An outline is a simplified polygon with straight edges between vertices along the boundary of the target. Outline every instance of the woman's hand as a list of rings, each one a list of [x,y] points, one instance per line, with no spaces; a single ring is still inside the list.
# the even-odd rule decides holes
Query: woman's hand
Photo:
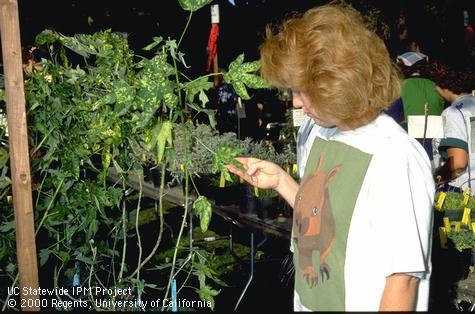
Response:
[[[279,166],[271,162],[254,158],[247,158],[239,157],[235,159],[242,164],[245,171],[236,167],[232,165],[227,165],[228,170],[242,178],[253,186],[264,189],[276,189],[279,185],[282,174],[285,173]]]
[[[293,208],[298,185],[296,181],[287,173],[277,165],[271,162],[253,158],[245,158],[239,157],[235,159],[242,164],[245,171],[236,167],[231,165],[227,165],[228,170],[242,178],[255,187],[263,189],[269,189],[271,188],[277,191],[290,205]]]

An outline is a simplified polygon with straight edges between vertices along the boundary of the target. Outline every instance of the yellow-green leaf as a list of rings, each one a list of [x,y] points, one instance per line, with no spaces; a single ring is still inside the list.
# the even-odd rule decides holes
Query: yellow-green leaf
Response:
[[[249,100],[250,98],[250,97],[247,91],[246,87],[243,82],[239,81],[236,81],[232,83],[232,84],[237,94],[244,100]]]
[[[166,146],[166,144],[172,145],[172,130],[173,126],[171,121],[166,121],[161,125],[157,140],[157,161],[159,164],[162,160]]]
[[[196,213],[200,219],[200,227],[202,231],[202,232],[206,232],[208,228],[210,220],[211,220],[212,210],[211,204],[205,196],[200,196],[194,201],[193,206],[195,209]]]
[[[184,10],[193,12],[212,2],[214,0],[178,0],[179,3]]]

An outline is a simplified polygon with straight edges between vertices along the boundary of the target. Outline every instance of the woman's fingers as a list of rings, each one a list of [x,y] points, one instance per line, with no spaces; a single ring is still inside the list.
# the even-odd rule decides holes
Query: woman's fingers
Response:
[[[230,164],[226,165],[227,168],[230,172],[239,176],[242,177],[244,176],[244,172],[240,169]]]
[[[228,165],[226,166],[229,171],[234,174],[237,175],[242,178],[246,181],[251,184],[253,184],[253,180],[251,176],[250,176],[246,173],[240,169],[232,165]]]
[[[253,163],[249,165],[248,166],[246,170],[246,174],[250,176],[252,176],[256,174],[256,173],[259,169],[258,163]]]
[[[242,164],[245,171],[234,166],[230,164],[227,165],[228,170],[234,174],[235,174],[242,178],[249,183],[255,186],[258,186],[258,179],[256,175],[260,169],[259,165],[262,161],[256,158],[242,157],[236,157],[235,159]]]

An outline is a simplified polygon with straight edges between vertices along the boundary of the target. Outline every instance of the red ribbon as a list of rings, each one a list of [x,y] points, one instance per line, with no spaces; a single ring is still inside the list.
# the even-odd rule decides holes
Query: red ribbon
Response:
[[[210,33],[209,35],[207,48],[208,54],[208,60],[206,70],[206,72],[209,72],[211,67],[211,63],[214,57],[216,56],[217,52],[217,39],[219,35],[219,27],[217,23],[213,23],[211,27]]]

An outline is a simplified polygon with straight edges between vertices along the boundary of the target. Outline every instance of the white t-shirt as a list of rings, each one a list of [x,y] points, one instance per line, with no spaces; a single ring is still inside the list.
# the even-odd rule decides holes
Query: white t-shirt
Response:
[[[316,137],[308,158],[305,175],[296,198],[292,236],[292,243],[294,248],[295,276],[294,310],[343,311],[378,311],[387,276],[396,273],[408,273],[421,278],[418,290],[417,311],[428,310],[429,279],[431,270],[431,252],[434,187],[430,162],[424,149],[386,114],[381,114],[372,123],[351,131],[342,131],[315,126]]]
[[[475,97],[471,95],[464,95],[457,98],[450,107],[446,108],[442,113],[444,121],[444,128],[445,138],[440,141],[438,150],[442,157],[446,157],[446,149],[451,147],[464,149],[470,155],[468,167],[462,172],[462,174],[450,182],[449,185],[463,189],[468,186],[469,176],[469,168],[470,170],[470,177],[472,188],[472,195],[475,195],[475,146],[474,134],[475,130]]]
[[[302,178],[305,170],[305,165],[307,161],[308,156],[317,133],[318,128],[312,118],[305,116],[301,125],[299,128],[297,135],[297,162],[298,170],[297,174],[300,179]]]

